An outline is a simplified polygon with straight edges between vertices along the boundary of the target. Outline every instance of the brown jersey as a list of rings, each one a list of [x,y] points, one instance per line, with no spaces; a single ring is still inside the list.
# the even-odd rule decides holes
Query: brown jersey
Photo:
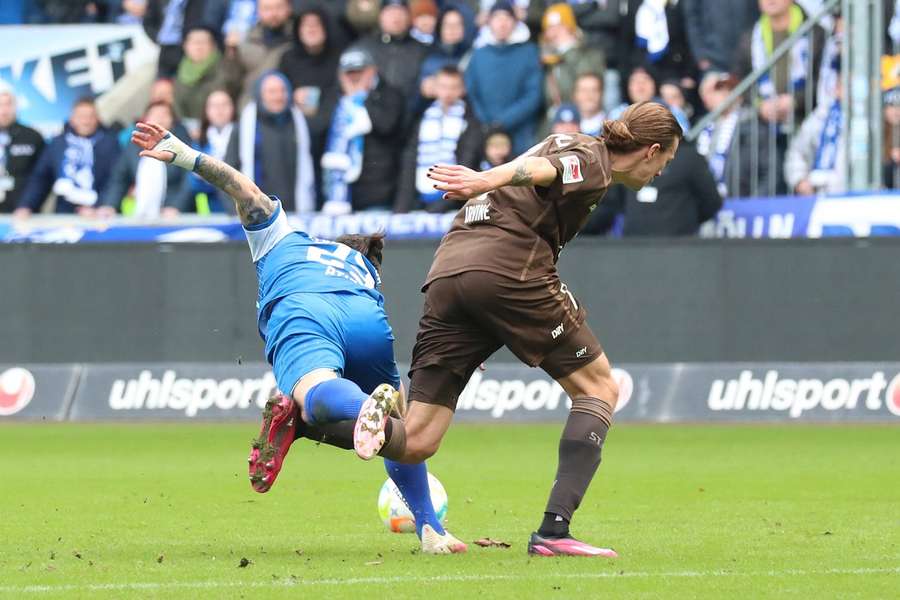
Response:
[[[583,134],[553,134],[527,152],[526,156],[546,157],[557,170],[557,177],[549,187],[527,186],[506,186],[468,201],[455,218],[449,231],[444,237],[435,255],[425,286],[437,279],[468,271],[485,271],[524,281],[555,273],[557,259],[564,245],[574,238],[587,221],[591,212],[601,200],[611,183],[611,170],[608,150],[601,139]]]

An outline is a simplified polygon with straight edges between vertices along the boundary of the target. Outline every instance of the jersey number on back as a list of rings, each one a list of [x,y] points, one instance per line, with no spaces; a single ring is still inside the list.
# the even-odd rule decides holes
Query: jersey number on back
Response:
[[[323,244],[325,245],[308,246],[307,260],[319,263],[325,266],[325,276],[336,276],[348,279],[363,287],[374,289],[376,285],[376,281],[367,268],[361,254],[342,244]],[[349,258],[352,252],[353,258]]]

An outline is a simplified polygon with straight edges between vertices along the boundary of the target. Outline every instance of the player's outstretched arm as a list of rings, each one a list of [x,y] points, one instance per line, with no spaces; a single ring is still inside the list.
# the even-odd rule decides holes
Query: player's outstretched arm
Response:
[[[230,196],[234,201],[243,226],[257,225],[264,222],[273,214],[277,204],[263,193],[251,179],[225,163],[191,148],[168,131],[153,123],[138,122],[131,141],[141,148],[140,156],[154,158],[161,161],[170,163],[196,173],[212,185]]]
[[[557,176],[557,171],[550,161],[544,157],[522,156],[512,161],[482,172],[475,171],[460,165],[435,165],[429,169],[428,177],[435,181],[435,189],[445,192],[444,199],[461,201],[469,199],[505,186],[540,186],[545,187],[551,185]]]

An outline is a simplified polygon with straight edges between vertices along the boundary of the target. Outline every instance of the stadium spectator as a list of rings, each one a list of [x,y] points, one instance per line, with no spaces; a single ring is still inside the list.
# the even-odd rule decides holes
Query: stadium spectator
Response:
[[[411,112],[417,102],[417,88],[422,63],[429,52],[428,48],[410,35],[410,15],[406,0],[384,0],[378,21],[379,25],[377,31],[361,40],[358,46],[366,51],[373,57],[378,68],[379,77],[384,78],[387,84],[397,90],[406,98],[408,110]]]
[[[817,110],[810,113],[792,138],[785,154],[784,177],[789,190],[800,196],[828,193],[836,194],[845,192],[847,187],[845,178],[846,152],[843,130],[844,118],[841,103],[841,78],[837,79],[833,93],[831,105],[824,110]]]
[[[225,90],[215,90],[206,99],[204,116],[201,122],[200,134],[197,143],[197,149],[214,158],[224,161],[232,133],[234,129],[235,109],[234,101]],[[197,213],[234,213],[234,205],[230,198],[226,197],[217,189],[198,176],[191,174],[191,188],[196,195]]]
[[[605,233],[612,227],[617,216],[621,214],[624,219],[622,234],[626,236],[689,236],[697,233],[701,224],[716,215],[722,206],[722,198],[718,192],[713,177],[704,164],[704,160],[690,143],[681,142],[672,162],[651,183],[636,192],[622,185],[612,187],[597,208],[583,231],[589,234]]]
[[[739,166],[736,161],[730,160],[741,118],[741,108],[740,101],[735,101],[720,116],[701,131],[696,140],[696,150],[706,159],[721,196],[728,196],[729,186],[733,186],[738,175],[736,170]],[[707,71],[700,84],[700,96],[706,110],[711,112],[717,110],[723,104],[734,87],[734,78],[723,72]]]
[[[436,96],[434,77],[440,68],[446,65],[456,66],[461,71],[465,71],[475,33],[475,26],[467,7],[457,3],[452,3],[445,8],[438,23],[436,34],[437,41],[429,54],[423,62],[420,74],[420,95],[427,100],[433,100]]]
[[[659,87],[659,96],[662,101],[673,110],[673,114],[677,109],[685,117],[685,123],[689,123],[694,111],[694,107],[687,101],[687,94],[682,80],[673,79],[663,80]],[[695,81],[691,80],[691,85],[695,85]],[[687,128],[683,123],[683,127]]]
[[[480,28],[473,45],[477,48],[495,44],[498,42],[489,25],[490,17],[495,6],[499,4],[507,4],[513,13],[517,21],[513,30],[505,43],[514,44],[523,43],[531,40],[531,30],[525,22],[528,15],[530,0],[478,0],[479,8],[477,22]]]
[[[227,45],[223,64],[232,94],[239,97],[239,106],[243,107],[253,98],[255,87],[263,73],[277,68],[283,55],[291,46],[293,38],[292,8],[289,0],[257,0],[257,23],[250,31],[243,42],[236,46]]]
[[[128,144],[122,151],[113,169],[98,208],[98,216],[106,218],[112,217],[123,211],[123,200],[133,187],[133,206],[126,210],[131,215],[142,219],[171,218],[193,209],[190,173],[172,164],[167,164],[154,159],[139,156],[140,149],[135,144]],[[143,121],[156,123],[168,130],[173,129],[176,120],[171,106],[162,102],[149,105],[142,117]]]
[[[555,110],[552,121],[551,130],[551,134],[572,134],[580,132],[580,124],[581,118],[576,107],[572,104],[567,103],[561,105]]]
[[[17,118],[15,94],[9,89],[0,88],[0,214],[13,212],[27,183],[28,177],[38,160],[44,147],[44,141],[40,133],[18,122]]]
[[[811,47],[809,35],[803,37],[758,81],[758,91],[760,96],[759,115],[765,122],[782,124],[792,120],[800,121],[806,116],[805,99],[806,86],[816,89],[826,34],[818,24],[812,28]],[[803,24],[807,17],[802,8],[792,0],[759,0],[759,7],[762,15],[750,32],[745,33],[739,44],[734,71],[740,80],[754,70],[763,66],[776,48]],[[813,81],[807,81],[807,75],[811,68]]]
[[[651,66],[638,66],[633,69],[627,80],[627,95],[628,101],[621,104],[610,112],[610,119],[617,119],[633,103],[646,102],[651,101],[665,104],[658,92],[658,85],[655,73]],[[684,130],[690,128],[686,114],[676,106],[668,106]]]
[[[489,126],[500,126],[509,133],[513,142],[513,154],[520,154],[534,143],[536,120],[541,107],[542,81],[539,54],[536,46],[531,43],[508,43],[518,22],[511,4],[502,0],[498,0],[492,7],[488,24],[497,42],[475,50],[465,74],[466,85],[471,103],[480,122]]]
[[[195,27],[186,33],[183,48],[185,54],[179,64],[174,82],[175,109],[179,117],[198,121],[203,115],[206,98],[212,90],[223,87],[225,83],[225,75],[220,67],[221,57],[213,32],[204,27]]]
[[[325,143],[333,112],[340,94],[336,76],[341,49],[332,36],[333,25],[321,8],[309,8],[299,14],[294,28],[295,36],[291,49],[282,56],[279,68],[288,78],[292,86],[294,104],[300,108],[306,118],[310,133],[312,153],[317,182],[321,182],[321,158],[324,152]]]
[[[586,46],[582,43],[581,34],[577,26],[572,8],[568,3],[558,3],[550,6],[545,13],[542,22],[543,31],[542,40],[542,61],[546,68],[545,85],[545,101],[549,110],[563,103],[570,103],[576,79],[580,75],[591,73],[602,75],[605,69],[605,58],[600,50]]]
[[[400,184],[395,211],[402,212],[423,208],[430,212],[444,212],[459,208],[459,203],[442,200],[442,193],[434,190],[434,182],[427,177],[428,169],[435,164],[460,164],[476,170],[479,166],[482,149],[482,139],[481,126],[465,99],[465,88],[462,75],[456,67],[446,64],[435,76],[436,100],[430,104],[413,126],[403,154]]]
[[[226,162],[242,172],[281,200],[282,205],[287,212],[308,213],[316,210],[316,183],[312,160],[310,136],[306,120],[299,108],[292,105],[290,82],[281,72],[269,71],[261,76],[255,87],[255,99],[242,109],[237,127],[233,130],[226,153]]]
[[[21,197],[14,216],[25,218],[40,210],[51,190],[56,196],[55,212],[64,214],[77,213],[84,215],[91,215],[105,186],[112,168],[121,150],[115,135],[101,126],[93,100],[85,98],[75,103],[63,132],[44,148]]]
[[[488,130],[485,134],[484,149],[482,153],[482,161],[480,167],[482,171],[507,163],[514,158],[512,151],[512,141],[509,135],[500,128],[495,127]]]
[[[410,33],[411,37],[428,46],[434,45],[436,28],[439,13],[438,7],[434,0],[410,0],[410,7],[411,26]]]
[[[608,111],[621,103],[621,82],[629,66],[628,57],[633,47],[633,26],[630,33],[627,28],[629,15],[636,9],[637,0],[575,1],[569,0],[579,28],[583,33],[584,44],[589,47],[598,49],[605,57],[606,69],[603,73],[605,94],[605,109]],[[530,11],[535,17],[543,12],[550,5],[561,0],[530,0]]]
[[[351,48],[343,53],[340,60],[338,77],[343,94],[334,112],[322,161],[324,204],[322,208],[326,214],[345,214],[355,210],[383,209],[390,210],[394,204],[399,160],[398,148],[402,145],[402,137],[405,100],[402,94],[380,77],[373,58],[363,48]]]
[[[175,107],[175,91],[174,80],[169,78],[159,78],[154,81],[151,87],[149,95],[150,102],[165,102]]]
[[[600,75],[593,73],[586,73],[576,78],[572,94],[572,100],[581,118],[581,131],[589,135],[599,136],[602,131],[603,121],[607,118],[603,108],[603,80]]]
[[[751,0],[681,0],[683,5],[685,29],[692,53],[700,70],[704,72],[711,70],[718,72],[728,72],[732,67],[735,56],[735,41],[741,39],[742,35],[751,29],[759,16],[758,3]]]
[[[143,22],[143,26],[148,36],[159,44],[160,48],[158,63],[158,76],[164,78],[174,77],[182,55],[183,34],[196,27],[207,26],[218,32],[222,23],[218,21],[224,18],[225,0],[148,0]]]

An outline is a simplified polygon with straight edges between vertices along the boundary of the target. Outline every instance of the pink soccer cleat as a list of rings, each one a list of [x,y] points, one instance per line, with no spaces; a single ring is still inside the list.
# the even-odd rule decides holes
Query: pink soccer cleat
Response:
[[[579,556],[596,557],[617,558],[618,554],[612,549],[594,547],[570,537],[562,538],[544,538],[533,532],[529,541],[527,551],[529,555],[544,556]]]
[[[256,492],[263,493],[269,491],[281,469],[285,457],[295,438],[295,433],[299,412],[297,406],[290,397],[279,392],[268,400],[263,412],[263,420],[259,437],[252,442],[252,448],[248,460],[251,485]]]
[[[354,448],[358,456],[364,460],[370,460],[378,453],[385,442],[385,429],[389,414],[399,403],[399,394],[393,387],[387,384],[381,384],[373,392],[361,407],[354,429]]]

